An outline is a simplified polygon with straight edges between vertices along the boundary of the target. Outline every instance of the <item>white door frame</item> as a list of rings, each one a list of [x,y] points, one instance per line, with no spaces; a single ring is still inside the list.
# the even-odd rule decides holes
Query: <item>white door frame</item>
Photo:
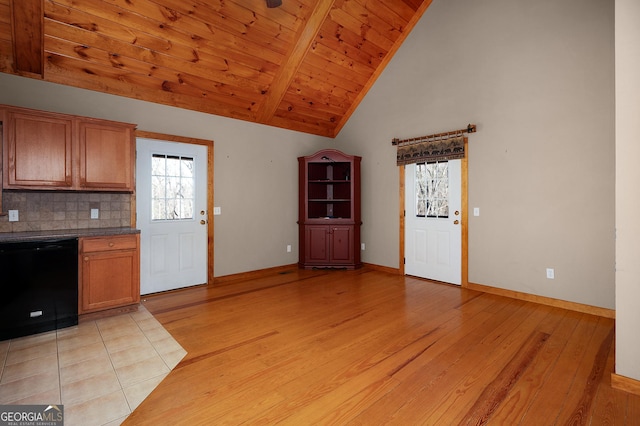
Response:
[[[468,138],[465,136],[464,141],[465,157],[461,159],[461,250],[461,287],[468,287],[469,282],[468,279],[468,161],[467,157],[468,153]],[[400,188],[399,193],[400,221],[399,256],[399,269],[400,275],[405,275],[404,259],[405,259],[405,190],[405,166],[398,166],[399,172],[399,180]]]
[[[207,181],[208,185],[207,198],[207,211],[209,212],[207,222],[207,285],[212,285],[214,280],[214,217],[212,213],[214,204],[214,184],[213,179],[214,173],[213,169],[214,159],[214,142],[210,140],[183,137],[179,136],[136,130],[135,133],[135,138],[141,138],[172,142],[201,145],[207,146]],[[135,212],[137,208],[135,193],[132,199],[132,217],[135,217]],[[132,220],[132,227],[136,227],[135,220]]]

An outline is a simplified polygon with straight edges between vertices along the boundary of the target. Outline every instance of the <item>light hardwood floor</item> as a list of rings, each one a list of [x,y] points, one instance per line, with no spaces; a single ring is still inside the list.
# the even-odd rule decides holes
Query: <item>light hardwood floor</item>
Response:
[[[306,271],[293,269],[272,276],[156,296],[147,299],[143,304],[189,353],[126,421],[125,425],[156,424],[276,424],[307,425],[330,424],[388,424],[411,425],[487,424],[504,425],[605,424],[640,425],[640,397],[610,388],[614,359],[614,320],[407,277],[365,269],[354,271]]]

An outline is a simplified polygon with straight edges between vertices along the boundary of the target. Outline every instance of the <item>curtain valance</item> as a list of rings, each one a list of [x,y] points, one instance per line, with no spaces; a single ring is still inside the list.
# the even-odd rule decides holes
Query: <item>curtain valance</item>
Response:
[[[403,165],[421,162],[427,162],[442,161],[465,158],[465,151],[464,136],[461,134],[444,139],[430,140],[419,140],[401,143],[398,144],[397,153],[397,165]]]
[[[465,142],[464,133],[475,133],[477,128],[475,124],[470,124],[465,128],[453,131],[414,138],[401,140],[397,138],[392,139],[392,145],[397,146],[397,162],[398,166],[421,162],[427,162],[444,161],[465,158]]]

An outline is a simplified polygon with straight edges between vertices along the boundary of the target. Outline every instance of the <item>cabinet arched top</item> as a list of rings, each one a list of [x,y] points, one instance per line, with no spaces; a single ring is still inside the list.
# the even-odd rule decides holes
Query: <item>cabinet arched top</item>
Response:
[[[362,159],[358,156],[350,155],[346,154],[336,149],[323,149],[309,156],[299,157],[299,160],[304,160],[307,162],[348,162]]]

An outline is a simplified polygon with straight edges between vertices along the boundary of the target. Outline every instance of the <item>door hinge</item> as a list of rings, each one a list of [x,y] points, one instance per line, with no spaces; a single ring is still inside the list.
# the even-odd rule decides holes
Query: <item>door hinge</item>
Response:
[[[403,265],[406,265],[406,258],[403,258]]]

